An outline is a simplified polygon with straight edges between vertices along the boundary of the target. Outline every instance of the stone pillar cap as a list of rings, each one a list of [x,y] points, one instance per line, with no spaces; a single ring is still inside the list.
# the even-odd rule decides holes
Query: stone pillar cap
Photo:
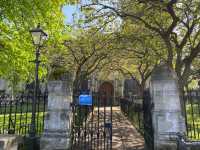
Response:
[[[54,81],[49,81],[48,84],[48,91],[50,94],[53,93],[61,94],[61,95],[65,94],[69,95],[69,94],[71,91],[71,86],[70,88],[71,84],[70,84],[66,81],[56,80]]]
[[[160,64],[156,67],[154,69],[151,76],[151,81],[160,80],[177,80],[177,76],[173,69],[166,64],[162,64],[164,63]]]

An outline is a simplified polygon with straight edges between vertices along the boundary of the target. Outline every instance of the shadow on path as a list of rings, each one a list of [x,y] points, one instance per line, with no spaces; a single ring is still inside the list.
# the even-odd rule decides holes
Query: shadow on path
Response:
[[[144,139],[141,135],[131,123],[127,119],[122,113],[119,107],[114,107],[113,110],[113,141],[112,146],[113,144],[113,150],[143,150],[144,148]]]

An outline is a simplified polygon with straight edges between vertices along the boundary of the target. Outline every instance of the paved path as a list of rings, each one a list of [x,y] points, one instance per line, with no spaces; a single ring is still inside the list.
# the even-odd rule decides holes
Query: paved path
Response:
[[[113,107],[113,112],[112,116],[113,124],[113,134],[112,139],[113,137],[112,144],[112,149],[115,150],[143,150],[144,148],[144,140],[142,136],[140,134],[130,122],[122,113],[120,109],[120,107]],[[106,110],[107,114],[106,115],[109,119],[110,111],[110,107],[107,107]],[[104,108],[100,109],[100,113],[103,114]],[[96,109],[95,109],[94,112],[98,110]],[[94,117],[94,121],[95,119],[97,117]],[[96,114],[95,112],[94,114]]]
[[[138,132],[135,128],[127,119],[121,112],[119,107],[114,107],[113,110],[113,146],[113,150],[143,150],[144,148],[144,140],[142,136]]]

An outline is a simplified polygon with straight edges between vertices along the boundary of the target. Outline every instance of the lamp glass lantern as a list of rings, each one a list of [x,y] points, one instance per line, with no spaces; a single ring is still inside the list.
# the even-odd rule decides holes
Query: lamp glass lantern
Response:
[[[31,36],[32,34],[33,44],[37,46],[42,46],[42,45],[45,39],[46,40],[47,39],[47,35],[40,27],[40,25],[38,25],[37,28],[30,30]]]

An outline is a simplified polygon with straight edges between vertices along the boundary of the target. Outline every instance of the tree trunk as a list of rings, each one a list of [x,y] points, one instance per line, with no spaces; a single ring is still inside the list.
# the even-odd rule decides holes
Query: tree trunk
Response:
[[[73,83],[73,95],[76,96],[77,96],[79,88],[79,84],[78,81],[79,83],[78,79],[75,79]]]
[[[184,63],[186,64],[184,65],[185,67],[183,72],[182,75],[179,75],[177,72],[178,78],[179,89],[180,95],[180,100],[182,112],[182,115],[185,116],[186,114],[185,104],[184,93],[184,88],[187,84],[187,82],[191,72],[191,63],[193,62],[189,61]]]
[[[142,80],[140,84],[141,97],[142,95],[142,98],[145,90],[146,83],[146,80]]]
[[[75,77],[73,81],[73,101],[75,102],[76,99],[79,93],[77,92],[79,92],[80,82],[80,70],[81,72],[80,68],[81,67],[79,67],[76,72]]]

